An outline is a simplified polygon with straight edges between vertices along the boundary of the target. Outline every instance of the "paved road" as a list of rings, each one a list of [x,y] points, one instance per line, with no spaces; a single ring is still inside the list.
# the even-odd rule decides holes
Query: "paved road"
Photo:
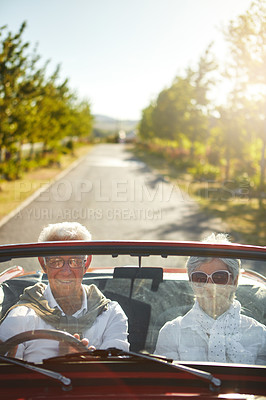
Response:
[[[173,185],[151,171],[146,165],[135,158],[125,145],[119,144],[101,144],[96,146],[68,173],[59,179],[0,228],[0,244],[9,243],[37,241],[40,230],[43,226],[53,222],[66,220],[77,221],[87,226],[91,232],[94,239],[128,239],[199,240],[212,230],[219,231],[221,224],[219,220],[207,218],[199,209],[197,205],[189,196]]]

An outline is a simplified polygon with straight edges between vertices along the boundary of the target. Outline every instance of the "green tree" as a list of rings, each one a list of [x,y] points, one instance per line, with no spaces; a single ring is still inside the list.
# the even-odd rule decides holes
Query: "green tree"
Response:
[[[260,170],[260,187],[262,191],[265,184],[265,162],[266,140],[266,76],[265,72],[266,58],[266,0],[255,0],[251,5],[247,12],[230,22],[229,26],[225,33],[225,36],[229,44],[232,57],[232,61],[228,66],[228,77],[235,82],[234,91],[242,93],[242,97],[238,96],[240,108],[244,106],[247,99],[253,101],[252,113],[249,108],[245,110],[247,122],[253,120],[253,127],[256,127],[256,134],[261,143]]]
[[[142,110],[142,116],[138,126],[138,134],[140,138],[144,141],[146,141],[154,138],[154,131],[152,119],[152,114],[154,109],[154,105],[152,101],[149,106]]]
[[[93,118],[91,114],[90,104],[88,100],[83,100],[80,102],[76,101],[70,109],[70,115],[68,127],[68,131],[67,135],[69,138],[69,140],[73,140],[73,138],[78,138],[87,140],[91,139],[92,135]]]
[[[23,43],[21,37],[27,24],[23,22],[18,33],[13,36],[10,31],[1,42],[0,57],[0,141],[1,151],[0,153],[4,159],[4,161],[10,158],[12,152],[16,150],[15,145],[19,137],[17,110],[23,105],[21,104],[24,100],[24,96],[20,96],[21,91],[25,91],[24,79],[26,75],[27,59],[25,55],[25,51],[28,47],[30,43]],[[6,27],[2,27],[0,31],[1,38],[5,31]]]
[[[226,107],[221,105],[218,109],[220,116],[216,125],[211,131],[210,138],[209,136],[208,144],[212,151],[212,154],[216,154],[216,158],[212,160],[212,164],[220,167],[221,173],[221,177],[227,181],[233,178],[233,172],[235,172],[235,161],[239,159],[238,166],[239,164],[244,168],[244,164],[247,160],[245,157],[245,153],[246,133],[244,123],[244,118],[242,110],[238,110],[231,105]]]
[[[185,77],[177,76],[170,87],[165,89],[160,92],[154,104],[146,108],[143,112],[140,128],[142,138],[146,135],[157,137],[166,141],[171,140],[178,141],[181,147],[183,142],[190,143],[190,147],[191,155],[193,155],[196,142],[202,142],[206,137],[208,133],[208,108],[209,104],[207,94],[211,86],[214,82],[210,75],[217,67],[210,50],[211,50],[211,44],[199,61],[197,69],[188,68],[186,72]]]
[[[188,78],[176,77],[171,87],[160,92],[157,99],[155,107],[152,114],[152,118],[154,135],[165,140],[173,140],[180,141],[182,136],[188,134],[190,128],[191,116],[191,112],[194,107],[193,102],[193,97],[194,89]]]
[[[43,143],[43,156],[47,150],[57,152],[62,150],[65,138],[90,136],[92,127],[92,117],[90,111],[90,106],[88,102],[79,102],[74,94],[69,88],[67,79],[61,80],[60,75],[60,66],[48,77],[46,70],[48,62],[40,66],[40,58],[35,48],[33,52],[29,53],[29,43],[23,43],[22,36],[26,26],[25,21],[21,26],[17,34],[5,33],[6,27],[0,28],[1,41],[0,46],[0,149],[1,173],[8,178],[16,178],[26,164],[25,156],[22,161],[22,145],[26,143],[33,147],[34,143],[39,142]],[[31,158],[37,157],[32,150]]]

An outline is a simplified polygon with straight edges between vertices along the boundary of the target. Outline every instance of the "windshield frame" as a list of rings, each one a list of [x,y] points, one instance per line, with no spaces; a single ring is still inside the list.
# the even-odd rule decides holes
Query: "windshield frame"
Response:
[[[191,256],[197,255],[198,256],[237,258],[256,260],[266,260],[266,247],[261,246],[245,245],[233,243],[229,244],[213,244],[198,242],[176,241],[144,241],[140,240],[130,241],[120,241],[116,240],[112,241],[80,241],[60,241],[36,243],[37,242],[5,245],[0,245],[0,261],[5,261],[8,259],[13,259],[23,257],[43,257],[51,255],[56,255],[63,250],[66,255],[86,254],[97,255],[110,255],[114,257],[121,255],[126,255],[143,257],[151,255],[160,255],[164,257],[176,255]]]

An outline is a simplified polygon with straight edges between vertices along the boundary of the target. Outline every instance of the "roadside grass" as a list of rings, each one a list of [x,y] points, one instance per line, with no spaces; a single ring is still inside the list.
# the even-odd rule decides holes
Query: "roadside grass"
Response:
[[[70,166],[74,161],[88,153],[91,148],[91,145],[84,145],[84,144],[75,148],[74,154],[67,154],[60,156],[60,166],[56,165],[48,168],[38,168],[28,172],[23,173],[23,178],[11,181],[0,180],[0,223],[2,218],[3,218],[15,209],[25,200],[35,192],[45,186],[49,185],[57,175]]]
[[[245,244],[249,244],[266,246],[266,199],[261,200],[254,198],[249,198],[248,193],[244,191],[242,195],[238,195],[232,190],[222,183],[211,181],[194,181],[192,176],[175,168],[163,157],[161,157],[157,154],[152,154],[136,147],[131,148],[137,158],[142,160],[150,167],[179,187],[197,201],[201,208],[207,215],[220,218],[228,228],[228,232],[233,240]]]
[[[247,199],[233,198],[227,201],[207,201],[206,199],[198,198],[199,203],[204,211],[210,215],[214,215],[221,218],[227,225],[235,240],[244,244],[251,244],[265,246],[266,244],[266,206],[265,201],[263,209],[259,204],[258,199]]]

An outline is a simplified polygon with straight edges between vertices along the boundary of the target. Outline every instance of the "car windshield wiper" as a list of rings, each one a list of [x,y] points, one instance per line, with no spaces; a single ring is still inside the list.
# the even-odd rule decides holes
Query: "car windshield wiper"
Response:
[[[22,367],[47,376],[54,379],[59,381],[65,386],[69,388],[71,384],[71,380],[68,378],[57,372],[52,371],[45,369],[41,367],[38,367],[29,363],[25,361],[19,360],[6,356],[0,355],[0,360],[8,363],[11,364],[17,365]]]
[[[221,385],[221,379],[214,377],[211,373],[182,365],[178,363],[173,364],[173,360],[162,357],[155,355],[140,353],[129,351],[120,350],[116,348],[110,348],[105,350],[90,350],[86,352],[78,353],[74,353],[68,354],[64,356],[55,357],[45,360],[45,362],[58,361],[59,359],[63,360],[82,357],[86,358],[86,356],[92,357],[96,357],[100,358],[105,359],[113,357],[123,357],[127,356],[143,360],[146,360],[161,364],[167,365],[174,369],[186,372],[196,376],[206,381],[210,381],[210,391],[218,391]]]
[[[140,359],[147,360],[166,365],[168,365],[177,370],[187,372],[198,377],[202,379],[210,382],[210,389],[215,391],[219,389],[221,385],[221,379],[214,377],[211,373],[182,365],[178,364],[173,364],[173,360],[158,356],[154,355],[133,352],[131,351],[126,351],[115,349],[107,349],[111,352],[111,356],[113,352],[118,356],[126,355],[135,357]]]

